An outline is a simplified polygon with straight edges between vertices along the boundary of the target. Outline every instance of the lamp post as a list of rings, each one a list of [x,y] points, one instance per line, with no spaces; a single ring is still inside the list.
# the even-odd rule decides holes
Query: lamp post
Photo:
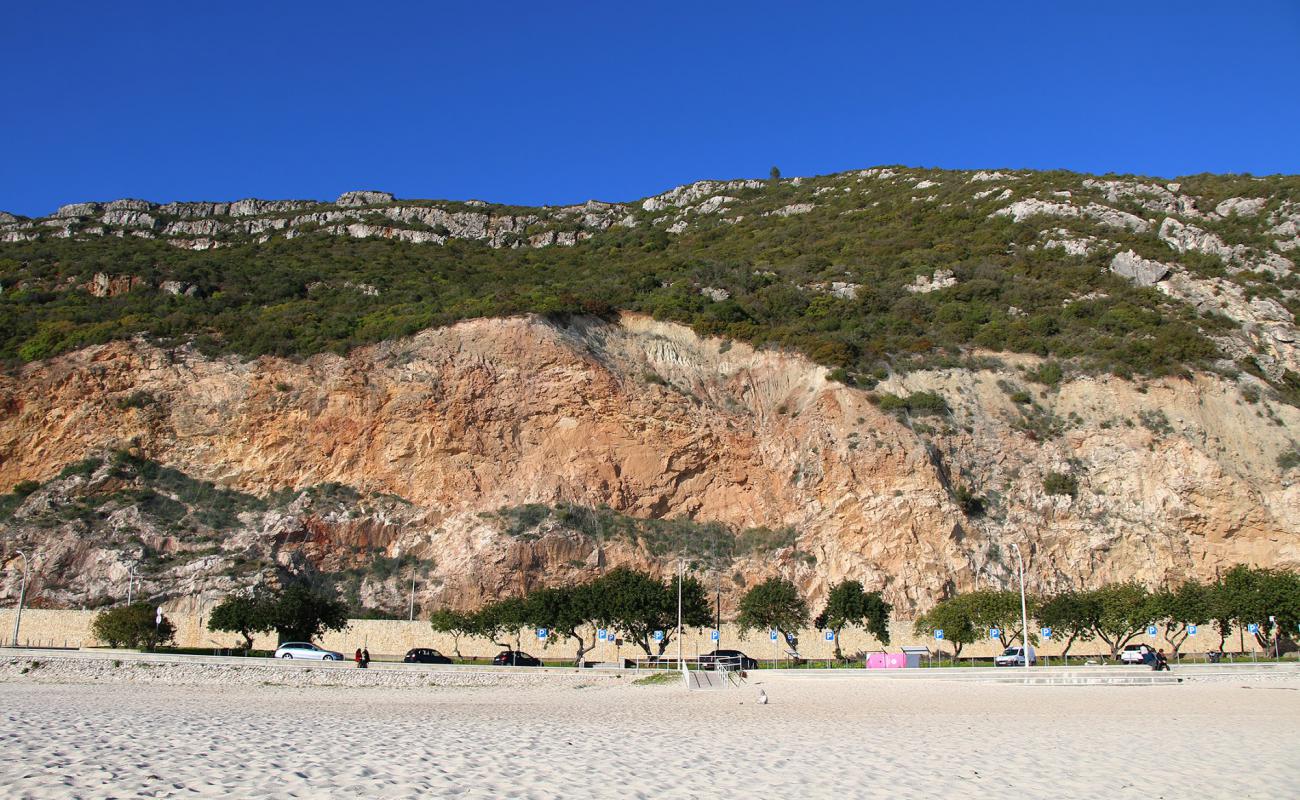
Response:
[[[18,647],[19,635],[21,619],[25,598],[25,588],[28,570],[28,559],[23,551],[17,550],[18,555],[22,557],[23,563],[23,572],[20,585],[20,594],[15,621],[13,636],[13,646]]]
[[[679,559],[678,584],[677,633],[676,635],[677,645],[677,652],[679,667],[682,673],[684,679],[689,689],[689,676],[682,658],[682,596],[684,576],[684,559]]]
[[[1027,607],[1025,591],[1023,559],[1020,548],[1013,542],[1011,546],[1017,557],[1019,573],[1020,593],[1022,612],[1022,656],[1025,668],[1028,672],[1030,668],[1029,643],[1028,645],[1029,631],[1027,620]]]
[[[136,565],[132,564],[129,571],[128,593],[127,604],[129,607],[132,603],[133,597],[133,588],[135,580],[137,574],[136,569]]]
[[[414,598],[416,579],[413,574],[411,581],[410,603],[408,617],[408,622],[413,622],[414,604]]]

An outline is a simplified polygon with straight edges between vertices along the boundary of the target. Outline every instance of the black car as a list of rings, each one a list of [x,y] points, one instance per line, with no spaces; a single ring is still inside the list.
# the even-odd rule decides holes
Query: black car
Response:
[[[500,666],[532,666],[537,667],[542,666],[542,661],[521,651],[506,650],[498,654],[493,660],[493,665]]]
[[[698,657],[698,669],[707,670],[716,669],[720,661],[724,668],[738,668],[744,670],[755,670],[759,667],[757,660],[750,657],[740,651],[731,649],[720,649]]]
[[[442,655],[439,651],[429,648],[415,648],[408,651],[403,660],[406,663],[437,664],[450,664],[454,662],[449,657]]]

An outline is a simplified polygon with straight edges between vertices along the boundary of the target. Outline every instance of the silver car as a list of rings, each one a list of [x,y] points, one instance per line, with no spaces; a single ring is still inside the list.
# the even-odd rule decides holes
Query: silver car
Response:
[[[340,653],[327,650],[306,642],[288,642],[280,645],[274,653],[274,658],[334,661],[341,661],[344,656]]]

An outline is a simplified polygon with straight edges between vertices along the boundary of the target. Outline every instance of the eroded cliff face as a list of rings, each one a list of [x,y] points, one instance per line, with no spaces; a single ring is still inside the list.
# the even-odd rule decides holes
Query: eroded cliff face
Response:
[[[325,570],[346,569],[367,558],[409,555],[433,562],[416,584],[420,604],[464,607],[540,584],[572,580],[621,563],[670,572],[674,557],[634,539],[593,537],[551,520],[520,534],[491,512],[531,503],[603,507],[641,518],[687,517],[742,527],[795,528],[795,543],[746,554],[712,573],[729,597],[772,573],[794,578],[816,602],[835,580],[858,577],[904,611],[926,607],[948,590],[1013,581],[1012,543],[1024,552],[1030,586],[1042,590],[1134,578],[1153,585],[1240,562],[1300,567],[1300,491],[1278,465],[1278,455],[1295,447],[1296,408],[1242,395],[1239,386],[1215,375],[1136,383],[1112,377],[1078,377],[1049,388],[1027,381],[1021,368],[1038,366],[1029,358],[890,378],[875,390],[901,395],[930,390],[946,399],[952,414],[912,419],[880,410],[867,392],[828,380],[826,370],[796,356],[698,337],[682,327],[627,314],[616,323],[580,319],[562,325],[535,318],[472,321],[336,356],[316,356],[305,361],[213,359],[138,342],[91,347],[0,378],[0,491],[23,481],[45,481],[87,455],[123,450],[256,496],[332,482],[355,488],[364,501],[344,511],[304,494],[290,504],[247,513],[203,555],[150,573],[151,586],[177,596],[210,599],[249,579],[229,566],[236,556],[262,547],[283,565],[304,559]],[[74,523],[48,528],[25,523],[29,504],[50,503],[49,490],[31,496],[5,528],[7,549],[23,543],[61,574],[46,581],[45,603],[74,605],[123,594],[136,544],[87,542]],[[361,582],[361,600],[404,606],[405,577],[384,576]],[[149,530],[155,552],[184,547],[185,532]],[[1048,495],[1043,480],[1053,472],[1075,479],[1076,495]],[[984,514],[965,512],[955,497],[960,487],[987,500]],[[104,476],[65,477],[57,491],[77,493]]]

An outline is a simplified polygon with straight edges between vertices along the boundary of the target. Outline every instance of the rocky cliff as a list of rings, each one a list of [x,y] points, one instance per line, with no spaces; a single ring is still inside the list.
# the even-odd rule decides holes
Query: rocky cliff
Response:
[[[668,572],[681,552],[732,600],[746,584],[776,573],[792,577],[815,599],[841,577],[858,577],[904,610],[926,606],[947,591],[1013,581],[1015,544],[1024,553],[1030,588],[1042,590],[1132,578],[1154,585],[1240,562],[1300,566],[1300,490],[1290,469],[1300,411],[1269,396],[1264,382],[1203,372],[1158,381],[1079,373],[1044,382],[1041,358],[988,354],[956,366],[888,376],[870,391],[843,385],[802,356],[694,334],[688,328],[626,313],[614,321],[525,317],[469,321],[337,355],[301,359],[216,357],[136,340],[97,345],[23,367],[0,379],[0,487],[17,489],[3,504],[5,553],[22,546],[38,565],[31,594],[46,606],[92,604],[125,595],[130,565],[137,565],[148,590],[193,603],[304,562],[347,578],[360,605],[400,610],[413,578],[420,605],[465,607],[536,584],[572,580],[622,563]],[[16,571],[8,570],[0,597],[16,595]]]

